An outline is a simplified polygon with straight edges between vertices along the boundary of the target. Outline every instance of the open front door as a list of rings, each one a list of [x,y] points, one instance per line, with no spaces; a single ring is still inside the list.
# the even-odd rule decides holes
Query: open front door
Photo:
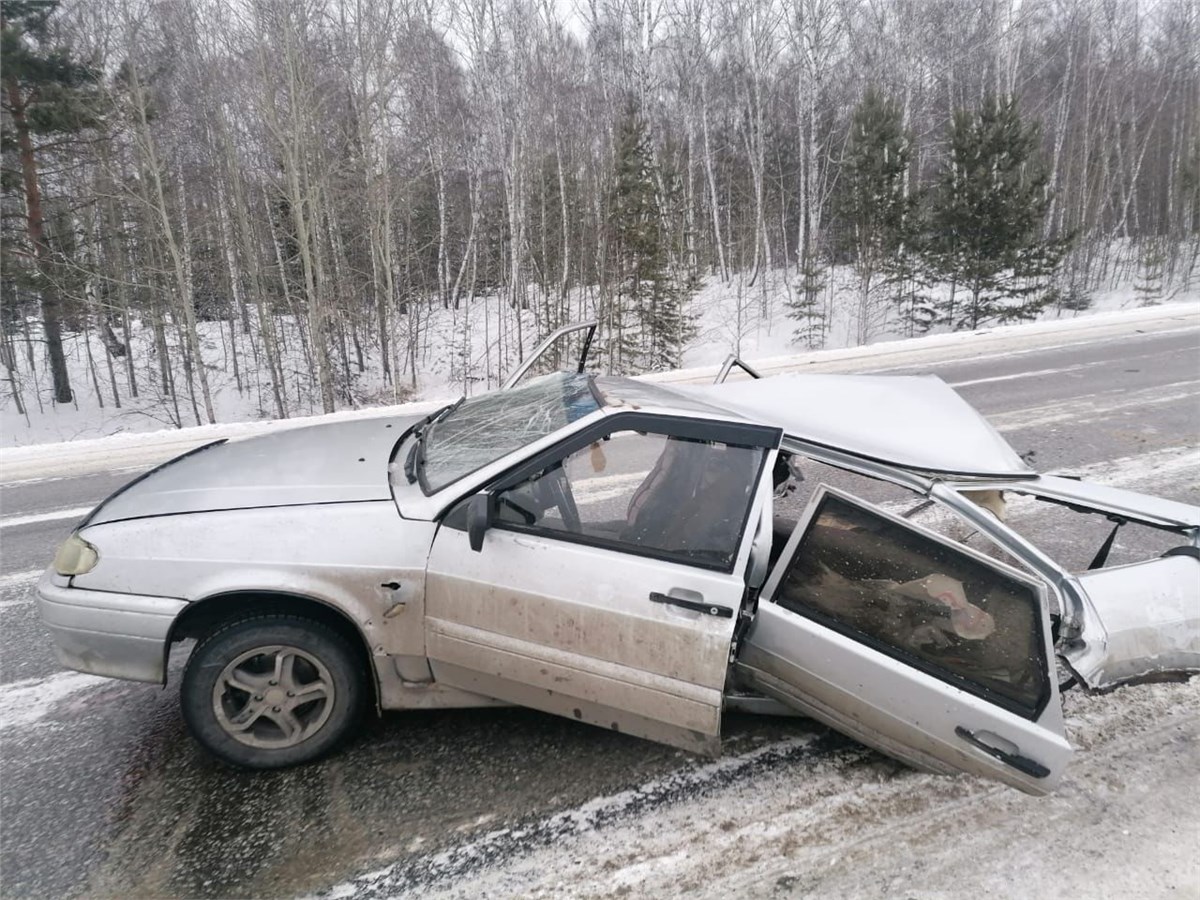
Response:
[[[1032,794],[1048,793],[1059,780],[1072,751],[1064,736],[1043,586],[1017,571],[836,489],[820,486],[766,584],[756,617],[739,650],[738,673],[756,689],[870,746],[920,768],[945,773],[960,771],[991,777]]]

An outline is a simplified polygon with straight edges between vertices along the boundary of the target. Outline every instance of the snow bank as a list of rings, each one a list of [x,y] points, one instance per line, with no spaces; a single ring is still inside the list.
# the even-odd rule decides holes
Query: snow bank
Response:
[[[1039,799],[978,778],[950,778],[921,774],[856,746],[828,746],[811,753],[807,745],[784,741],[717,764],[700,765],[685,776],[691,791],[593,823],[594,809],[623,809],[626,793],[596,800],[538,823],[524,823],[527,843],[498,858],[499,831],[432,859],[411,860],[337,886],[322,896],[367,898],[586,897],[806,898],[901,897],[905,898],[1096,896],[1140,897],[1194,896],[1200,881],[1200,862],[1194,852],[1200,833],[1194,811],[1200,800],[1200,758],[1193,750],[1200,733],[1200,679],[1183,685],[1147,685],[1095,697],[1072,691],[1064,699],[1068,733],[1077,753],[1056,793]],[[552,841],[536,839],[542,824],[571,822],[579,817],[589,826],[555,830]]]
[[[787,371],[840,372],[874,370],[924,364],[958,358],[1005,355],[1098,340],[1117,339],[1135,333],[1200,327],[1200,303],[1189,302],[1164,306],[1098,313],[1090,316],[935,335],[848,348],[816,351],[748,360],[760,373],[771,374]],[[400,414],[424,414],[436,408],[449,394],[439,400],[341,411],[327,415],[209,425],[144,433],[125,433],[104,437],[0,449],[0,482],[4,483],[56,476],[60,477],[156,464],[211,440],[230,439],[325,422]],[[643,376],[647,380],[667,383],[706,382],[712,380],[720,365],[709,365]]]

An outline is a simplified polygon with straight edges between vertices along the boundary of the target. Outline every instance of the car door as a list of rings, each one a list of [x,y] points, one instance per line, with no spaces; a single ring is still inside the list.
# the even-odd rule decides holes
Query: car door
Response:
[[[556,371],[572,371],[581,374],[585,372],[589,353],[598,323],[593,320],[566,325],[552,333],[525,358],[505,381],[501,388],[509,389],[517,385],[527,375],[538,375]]]
[[[962,771],[993,778],[1035,795],[1053,790],[1072,752],[1065,738],[1054,669],[1045,588],[1020,572],[837,489],[819,486],[768,580],[754,620],[740,647],[736,668],[742,678],[757,689],[866,744],[920,768],[945,773]]]
[[[721,707],[732,639],[745,596],[749,556],[762,509],[770,501],[769,466],[780,436],[774,429],[634,413],[613,415],[495,483],[476,504],[489,507],[487,527],[473,549],[468,523],[471,498],[448,512],[435,538],[428,565],[426,592],[426,649],[436,681],[465,690],[701,752],[715,752],[719,745]]]

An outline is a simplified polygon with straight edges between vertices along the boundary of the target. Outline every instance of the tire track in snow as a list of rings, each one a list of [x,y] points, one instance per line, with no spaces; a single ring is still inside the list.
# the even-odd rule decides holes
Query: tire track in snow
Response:
[[[311,900],[368,900],[400,896],[417,889],[449,884],[489,866],[538,849],[547,849],[564,840],[606,828],[689,798],[694,798],[747,779],[760,772],[785,764],[837,762],[844,766],[872,752],[833,734],[779,740],[734,757],[702,764],[657,778],[630,790],[595,799],[580,806],[543,818],[530,818],[436,853],[398,862],[309,896]]]

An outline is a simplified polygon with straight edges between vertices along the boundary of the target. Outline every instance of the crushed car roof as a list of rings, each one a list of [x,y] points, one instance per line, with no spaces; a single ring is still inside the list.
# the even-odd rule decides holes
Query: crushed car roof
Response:
[[[1034,473],[993,426],[938,376],[898,376],[789,374],[706,386],[671,386],[674,390],[731,411],[751,421],[781,427],[789,436],[879,461],[922,471],[981,477],[1022,477]]]

